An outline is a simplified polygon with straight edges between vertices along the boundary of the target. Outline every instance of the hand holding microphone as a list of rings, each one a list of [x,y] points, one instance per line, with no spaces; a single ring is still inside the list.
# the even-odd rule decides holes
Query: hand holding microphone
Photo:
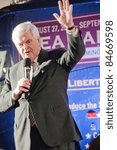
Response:
[[[19,80],[15,89],[12,93],[12,100],[14,100],[14,101],[18,99],[21,95],[23,92],[24,94],[25,99],[28,95],[28,94],[30,87],[31,83],[30,78],[31,64],[31,60],[29,58],[25,58],[27,59],[24,59],[23,66],[24,64],[24,78],[22,78]]]

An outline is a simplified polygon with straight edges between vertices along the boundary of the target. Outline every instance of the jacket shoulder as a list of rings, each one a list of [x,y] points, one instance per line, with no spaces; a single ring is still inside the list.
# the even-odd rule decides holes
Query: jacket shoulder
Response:
[[[10,70],[12,70],[17,69],[20,64],[22,64],[23,60],[20,60],[22,61],[15,63],[17,64],[13,64],[10,68]]]
[[[59,59],[63,54],[66,50],[64,48],[60,48],[58,49],[53,49],[53,50],[48,52],[49,56],[49,58],[55,59]]]

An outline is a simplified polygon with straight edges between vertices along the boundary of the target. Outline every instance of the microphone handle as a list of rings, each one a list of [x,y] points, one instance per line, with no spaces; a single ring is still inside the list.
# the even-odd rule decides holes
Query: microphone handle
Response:
[[[31,68],[29,67],[24,67],[25,72],[24,73],[24,77],[30,79],[30,74]]]
[[[30,81],[30,74],[31,68],[29,67],[24,67],[25,73],[24,72],[24,77],[29,79]],[[27,99],[29,95],[29,93],[27,92],[24,93],[24,98]]]

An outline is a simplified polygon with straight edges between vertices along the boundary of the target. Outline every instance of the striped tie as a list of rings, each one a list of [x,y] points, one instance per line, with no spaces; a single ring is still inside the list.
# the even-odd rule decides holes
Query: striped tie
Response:
[[[39,67],[37,66],[39,66],[38,63],[39,62],[33,62],[31,65],[30,78],[31,81],[34,76],[34,74],[38,69]]]
[[[36,125],[36,123],[32,110],[30,104],[29,106],[29,117],[31,125],[31,126]]]
[[[31,126],[36,125],[36,123],[32,110],[30,104],[29,106],[29,117],[31,125]],[[30,79],[31,81],[34,75],[35,70],[36,71],[37,66],[37,62],[33,62],[31,66],[30,77]]]

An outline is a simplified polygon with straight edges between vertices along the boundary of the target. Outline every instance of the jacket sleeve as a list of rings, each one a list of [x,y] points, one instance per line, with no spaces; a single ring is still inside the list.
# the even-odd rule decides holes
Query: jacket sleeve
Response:
[[[12,105],[12,99],[10,98],[12,93],[11,89],[11,85],[9,80],[8,77],[8,72],[7,72],[5,77],[5,81],[3,82],[5,82],[1,92],[0,95],[0,112],[3,112],[9,109]]]
[[[68,50],[64,52],[60,59],[58,60],[60,64],[64,67],[69,71],[78,63],[84,54],[85,52],[85,48],[82,36],[81,37],[81,32],[79,31],[75,36],[67,34],[68,48]]]

